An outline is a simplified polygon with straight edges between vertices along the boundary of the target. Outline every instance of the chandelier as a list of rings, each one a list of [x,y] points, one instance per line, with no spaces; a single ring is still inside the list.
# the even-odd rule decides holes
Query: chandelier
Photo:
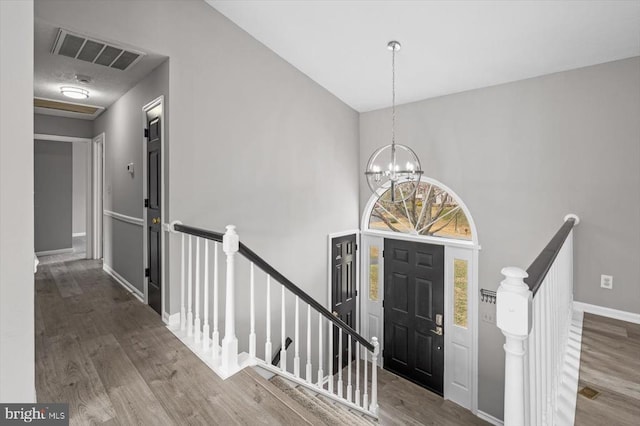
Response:
[[[369,159],[365,173],[368,185],[372,192],[381,195],[381,189],[390,188],[390,202],[402,202],[411,197],[416,190],[423,172],[418,157],[412,149],[404,145],[396,144],[395,139],[395,54],[402,47],[398,41],[390,41],[387,46],[392,53],[392,128],[391,143],[376,150]]]

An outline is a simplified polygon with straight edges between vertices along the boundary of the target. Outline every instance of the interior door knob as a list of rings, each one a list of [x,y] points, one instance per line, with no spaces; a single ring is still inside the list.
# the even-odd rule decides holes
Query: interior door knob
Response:
[[[152,221],[153,224],[158,224],[160,223],[160,219],[158,216],[157,218],[153,218]]]

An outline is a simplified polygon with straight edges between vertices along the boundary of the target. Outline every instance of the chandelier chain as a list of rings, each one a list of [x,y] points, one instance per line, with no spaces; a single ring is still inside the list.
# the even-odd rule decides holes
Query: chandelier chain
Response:
[[[395,59],[396,49],[392,47],[392,145],[395,145],[395,121],[396,117],[395,108]]]

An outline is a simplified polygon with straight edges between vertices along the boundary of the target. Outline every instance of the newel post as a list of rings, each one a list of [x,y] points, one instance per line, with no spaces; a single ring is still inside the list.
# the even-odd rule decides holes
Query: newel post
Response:
[[[532,324],[532,294],[524,280],[529,275],[523,270],[516,267],[505,267],[501,272],[505,277],[497,290],[496,313],[497,326],[500,328],[506,339],[504,347],[505,353],[505,371],[504,426],[525,426],[525,342],[531,330]]]
[[[372,367],[371,402],[369,411],[377,415],[378,411],[377,392],[377,367],[379,351],[379,343],[377,337],[373,337],[371,342],[374,347],[374,350],[372,354]]]
[[[235,230],[235,226],[229,224],[226,228],[226,232],[223,237],[223,250],[226,255],[226,292],[225,315],[225,334],[222,343],[221,369],[229,376],[233,374],[239,370],[238,359],[238,342],[235,331],[235,256],[239,249],[239,237]]]

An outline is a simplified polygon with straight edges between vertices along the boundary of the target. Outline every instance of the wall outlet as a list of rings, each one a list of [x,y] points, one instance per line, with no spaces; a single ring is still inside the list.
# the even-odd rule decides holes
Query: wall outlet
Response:
[[[495,313],[493,312],[483,312],[481,315],[482,322],[483,321],[491,324],[495,324]]]
[[[610,275],[601,275],[601,285],[600,283],[601,288],[610,289],[612,289],[613,285],[613,277]]]

